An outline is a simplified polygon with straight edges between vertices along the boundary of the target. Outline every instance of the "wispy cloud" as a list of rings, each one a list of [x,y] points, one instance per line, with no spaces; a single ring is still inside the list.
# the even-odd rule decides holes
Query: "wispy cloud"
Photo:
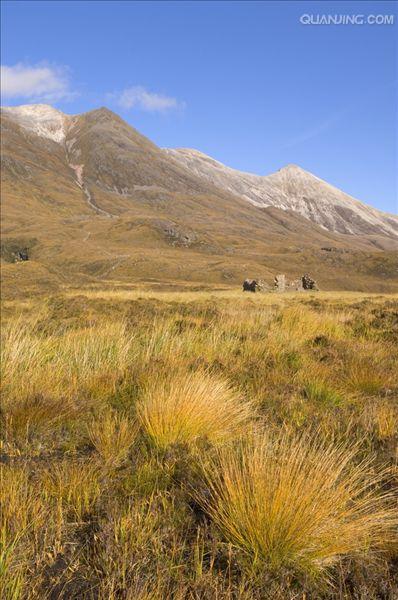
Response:
[[[149,91],[142,86],[134,86],[125,89],[117,93],[109,94],[108,97],[116,102],[117,105],[126,110],[137,109],[149,112],[166,112],[172,110],[181,109],[185,107],[185,103],[177,100],[176,98],[162,94]]]
[[[336,123],[340,121],[343,116],[348,112],[348,109],[344,109],[331,115],[323,121],[319,123],[313,127],[309,128],[298,135],[289,140],[286,144],[284,144],[282,149],[287,149],[301,144],[310,140],[314,138],[333,127]]]
[[[3,100],[12,99],[26,99],[32,101],[47,101],[47,102],[71,99],[77,95],[70,88],[70,84],[68,70],[66,67],[55,66],[42,63],[34,65],[29,65],[22,63],[18,63],[12,66],[4,65],[1,66],[1,93]]]

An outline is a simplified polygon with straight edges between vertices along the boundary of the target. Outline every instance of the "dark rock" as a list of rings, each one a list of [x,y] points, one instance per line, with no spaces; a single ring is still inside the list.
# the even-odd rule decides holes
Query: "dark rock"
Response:
[[[243,283],[243,291],[249,291],[255,293],[257,288],[258,288],[258,284],[256,280],[250,279],[245,279]]]
[[[29,259],[28,248],[24,248],[23,250],[18,250],[14,253],[15,257],[15,262],[28,261]]]
[[[308,274],[304,274],[302,277],[302,285],[304,290],[317,290],[319,289],[315,281]]]

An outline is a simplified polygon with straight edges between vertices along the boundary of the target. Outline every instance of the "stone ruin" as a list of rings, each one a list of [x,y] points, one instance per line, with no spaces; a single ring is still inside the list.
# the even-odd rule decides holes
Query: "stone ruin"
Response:
[[[22,250],[19,250],[13,253],[15,258],[14,259],[15,263],[16,262],[28,261],[29,259],[28,248],[26,248]]]
[[[285,292],[286,290],[286,276],[283,274],[279,274],[275,276],[274,281],[274,291],[279,292]]]
[[[271,286],[263,280],[262,279],[258,279],[260,280],[257,280],[257,287],[258,291],[263,292],[267,292],[271,291]]]
[[[290,290],[293,291],[304,291],[302,277],[300,277],[290,282],[289,287]]]
[[[302,281],[302,285],[304,290],[317,290],[319,289],[316,283],[316,281],[311,278],[308,274],[304,274],[301,279]]]
[[[245,279],[243,283],[243,291],[254,292],[258,291],[263,292],[270,291],[270,287],[267,283],[260,279],[259,280],[249,279]]]
[[[315,280],[307,274],[305,274],[297,279],[290,282],[286,281],[286,274],[277,274],[274,279],[274,283],[272,287],[262,280],[258,280],[246,279],[243,284],[243,291],[249,291],[254,292],[258,291],[263,292],[270,292],[283,293],[287,291],[305,291],[310,290],[317,291],[319,289]]]
[[[251,279],[245,279],[243,283],[243,291],[255,293],[258,288],[258,284],[257,280]]]

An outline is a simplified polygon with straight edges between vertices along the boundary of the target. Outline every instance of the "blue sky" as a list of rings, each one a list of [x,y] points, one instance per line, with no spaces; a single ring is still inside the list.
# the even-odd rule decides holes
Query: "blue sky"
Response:
[[[290,163],[295,163],[371,205],[394,213],[398,212],[397,187],[397,5],[392,2],[157,2],[101,1],[36,2],[2,1],[2,104],[14,105],[38,101],[51,103],[67,113],[77,113],[106,105],[160,146],[197,148],[232,167],[266,175]],[[301,15],[351,15],[395,15],[394,25],[305,25],[300,22]]]

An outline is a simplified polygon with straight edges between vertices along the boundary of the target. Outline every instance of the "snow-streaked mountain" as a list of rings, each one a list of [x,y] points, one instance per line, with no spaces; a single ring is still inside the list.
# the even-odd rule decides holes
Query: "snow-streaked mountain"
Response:
[[[268,176],[261,176],[232,169],[196,150],[188,149],[160,149],[106,108],[100,109],[79,115],[67,115],[49,105],[42,104],[1,108],[3,116],[31,136],[38,135],[45,143],[48,139],[57,143],[59,150],[54,147],[53,152],[63,152],[67,158],[69,168],[73,170],[77,167],[89,177],[107,188],[128,195],[143,186],[147,189],[168,189],[172,191],[218,191],[261,208],[272,207],[293,212],[315,223],[326,231],[354,235],[377,235],[398,239],[398,217],[384,213],[362,203],[296,165],[289,165]],[[90,130],[90,148],[85,153],[85,161],[81,159],[86,133]],[[130,139],[126,144],[126,136]]]
[[[2,107],[1,112],[17,123],[23,128],[44,138],[50,139],[56,142],[60,143],[64,141],[67,127],[72,117],[63,113],[49,105],[43,104],[33,104],[29,105],[24,105],[13,107]]]
[[[386,292],[398,290],[398,237],[386,232],[384,216],[369,208],[375,221],[370,224],[353,213],[360,225],[353,229],[354,217],[344,207],[336,210],[336,190],[297,168],[290,167],[268,178],[239,174],[198,153],[189,161],[160,148],[109,109],[101,108],[78,115],[66,115],[48,106],[30,105],[1,110],[2,185],[1,262],[6,266],[12,291],[17,277],[21,277],[26,290],[36,289],[39,280],[54,291],[61,282],[98,281],[160,281],[205,284],[239,285],[245,277],[257,277],[272,282],[275,273],[284,273],[292,280],[306,271],[312,275],[323,289],[344,289]],[[298,197],[306,209],[310,197],[316,212],[322,200],[325,214],[330,220],[336,214],[350,224],[350,231],[360,231],[361,235],[344,234],[328,230],[301,215],[303,207],[297,202],[296,210],[287,210]],[[14,263],[14,251],[27,248],[30,259],[22,266]],[[264,201],[265,191],[279,198],[281,208]]]
[[[262,207],[274,206],[281,209],[294,211],[330,231],[348,234],[380,234],[398,238],[398,217],[377,210],[360,202],[324,181],[295,165],[288,165],[277,172],[267,176],[261,176],[232,169],[204,154],[196,150],[183,148],[181,149],[164,149],[167,153],[192,172],[220,188],[243,198],[255,205]]]

